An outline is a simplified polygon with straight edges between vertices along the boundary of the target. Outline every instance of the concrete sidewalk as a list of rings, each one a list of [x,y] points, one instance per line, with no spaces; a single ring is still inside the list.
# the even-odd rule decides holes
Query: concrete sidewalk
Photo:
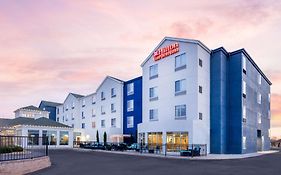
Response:
[[[179,154],[173,154],[167,153],[167,155],[158,154],[142,153],[137,152],[133,151],[123,151],[125,152],[118,151],[114,151],[98,150],[84,149],[76,148],[72,148],[77,151],[88,152],[94,151],[95,152],[100,152],[112,154],[119,154],[135,156],[150,157],[162,158],[175,159],[179,159],[198,160],[223,160],[242,159],[247,158],[260,156],[268,154],[271,154],[279,152],[274,150],[259,152],[255,153],[243,154],[208,154],[207,156],[193,157],[187,157],[179,156]]]

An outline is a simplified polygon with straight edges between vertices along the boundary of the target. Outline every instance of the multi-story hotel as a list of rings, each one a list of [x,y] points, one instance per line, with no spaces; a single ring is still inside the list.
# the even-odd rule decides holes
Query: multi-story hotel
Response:
[[[262,150],[268,150],[270,146],[269,132],[270,126],[270,89],[271,83],[247,52],[243,49],[228,53],[223,47],[214,50],[210,49],[198,40],[165,37],[144,61],[142,65],[142,76],[125,82],[121,80],[108,76],[93,94],[86,96],[70,93],[62,105],[57,106],[56,120],[74,128],[74,140],[90,140],[95,141],[97,130],[101,141],[106,131],[109,142],[119,142],[132,140],[147,144],[158,145],[167,144],[167,150],[172,145],[179,145],[184,148],[190,144],[202,144],[207,146],[207,152],[221,154],[234,153],[238,154],[254,152]]]

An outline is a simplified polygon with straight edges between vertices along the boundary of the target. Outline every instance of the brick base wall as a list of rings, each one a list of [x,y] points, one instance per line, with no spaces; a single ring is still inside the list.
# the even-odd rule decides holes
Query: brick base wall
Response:
[[[21,175],[29,173],[43,169],[48,167],[52,165],[48,156],[46,156],[44,157],[36,158],[32,159],[18,160],[10,161],[0,162],[0,175]]]

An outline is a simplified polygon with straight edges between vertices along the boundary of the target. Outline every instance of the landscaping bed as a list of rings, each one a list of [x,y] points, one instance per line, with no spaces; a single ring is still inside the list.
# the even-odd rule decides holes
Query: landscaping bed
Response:
[[[22,152],[23,150],[23,148],[19,146],[1,146],[0,149],[0,154],[10,153],[15,152]]]

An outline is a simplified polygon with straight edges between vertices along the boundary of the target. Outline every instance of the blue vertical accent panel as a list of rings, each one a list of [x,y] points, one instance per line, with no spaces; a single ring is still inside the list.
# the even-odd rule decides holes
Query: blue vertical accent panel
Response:
[[[49,114],[49,119],[54,120],[52,121],[56,121],[56,107],[46,105],[45,103],[40,103],[39,108],[43,110],[45,107],[45,111],[51,112]]]
[[[230,56],[229,63],[229,85],[228,89],[229,93],[229,119],[228,126],[229,130],[228,135],[228,153],[234,154],[238,154],[242,153],[242,54],[240,53],[241,54],[237,54]]]
[[[226,153],[227,145],[227,127],[228,105],[227,95],[228,75],[228,63],[227,65],[228,60],[226,51],[222,47],[212,52],[211,57],[211,94],[210,98],[211,104],[210,110],[211,116],[210,126],[211,130],[210,135],[210,152],[212,153],[221,154]]]
[[[133,142],[137,142],[137,125],[142,122],[142,77],[140,77],[124,82],[123,97],[123,132],[125,135],[129,135],[133,136]],[[134,100],[134,110],[129,112],[127,110],[127,101],[129,100]],[[127,92],[127,85],[131,83],[134,83],[134,92],[132,95],[128,95]],[[128,128],[127,125],[127,117],[130,117],[128,116],[133,116],[134,118],[134,123],[132,128]],[[129,140],[124,138],[125,142]]]

